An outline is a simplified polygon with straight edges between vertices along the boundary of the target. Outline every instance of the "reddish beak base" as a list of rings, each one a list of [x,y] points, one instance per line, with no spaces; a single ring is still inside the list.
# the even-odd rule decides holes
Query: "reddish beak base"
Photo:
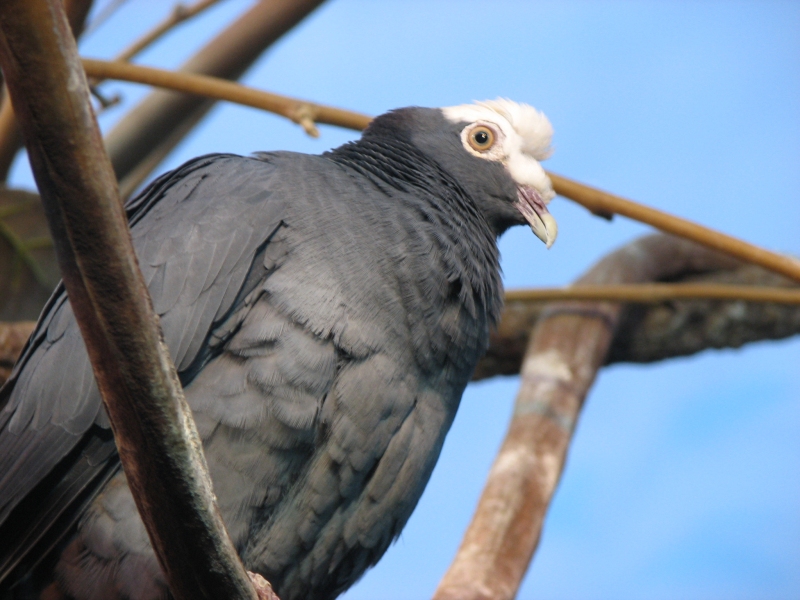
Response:
[[[524,217],[530,226],[533,232],[546,246],[549,249],[555,241],[558,231],[557,224],[555,220],[548,210],[538,191],[534,188],[527,186],[518,186],[518,197],[514,205]]]

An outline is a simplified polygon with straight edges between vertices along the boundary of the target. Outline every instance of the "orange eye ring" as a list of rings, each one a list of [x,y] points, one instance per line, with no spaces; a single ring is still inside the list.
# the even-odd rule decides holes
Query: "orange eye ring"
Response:
[[[496,137],[494,131],[487,126],[479,125],[470,131],[467,137],[469,145],[477,152],[485,152],[491,149],[495,143]]]

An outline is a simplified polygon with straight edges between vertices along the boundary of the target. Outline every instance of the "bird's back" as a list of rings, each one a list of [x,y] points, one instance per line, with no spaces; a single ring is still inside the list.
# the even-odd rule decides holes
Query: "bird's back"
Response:
[[[375,178],[351,155],[310,156],[278,152],[257,159],[218,155],[198,159],[159,180],[131,206],[132,235],[142,269],[200,431],[223,516],[247,567],[270,578],[283,599],[335,596],[377,561],[408,519],[429,477],[471,371],[486,343],[488,328],[500,302],[496,249],[480,223],[458,213],[455,223],[444,227],[455,209],[439,201],[438,189],[425,189],[404,175]],[[0,575],[7,586],[49,546],[56,546],[55,572],[68,593],[77,598],[156,598],[167,592],[112,447],[106,419],[77,327],[62,289],[53,297],[0,400],[0,532],[17,532],[14,543],[0,553]],[[30,539],[31,527],[10,522],[9,514],[36,524],[47,544]],[[475,275],[475,263],[491,272]]]

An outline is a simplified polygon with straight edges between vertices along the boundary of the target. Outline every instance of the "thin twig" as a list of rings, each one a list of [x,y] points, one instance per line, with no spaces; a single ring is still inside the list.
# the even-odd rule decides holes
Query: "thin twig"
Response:
[[[644,284],[596,285],[584,285],[559,288],[543,288],[506,290],[506,301],[527,301],[534,302],[572,300],[598,300],[650,304],[672,299],[683,299],[738,300],[752,302],[770,302],[784,304],[800,304],[800,290],[775,287],[758,287],[743,285],[703,284],[642,283]]]
[[[153,91],[123,117],[105,137],[106,146],[119,181],[122,198],[130,196],[140,186],[167,155],[194,127],[214,105],[214,99],[187,94],[177,94],[168,90],[158,89]],[[263,52],[316,9],[324,0],[259,0],[179,67],[180,72],[209,75],[229,80],[237,80]]]
[[[372,119],[367,115],[257,90],[213,77],[173,72],[147,67],[84,58],[84,66],[88,75],[113,79],[119,79],[152,85],[233,102],[266,110],[303,124],[308,129],[312,123],[323,123],[362,131]],[[800,261],[767,250],[683,219],[585,185],[555,174],[548,173],[558,194],[578,202],[596,214],[617,213],[723,252],[732,256],[800,281]]]
[[[210,76],[176,72],[126,63],[114,62],[83,58],[83,64],[88,76],[129,81],[231,102],[264,110],[287,118],[299,124],[303,121],[333,125],[356,130],[363,130],[372,118],[355,112],[314,103],[304,100],[262,91],[226,80]]]
[[[800,282],[800,262],[795,258],[778,254],[692,222],[580,183],[553,173],[548,173],[556,193],[579,203],[595,214],[618,214],[650,225],[660,230],[693,240],[747,262],[755,264]]]
[[[137,40],[122,52],[115,59],[116,61],[127,62],[176,26],[204,11],[221,0],[201,0],[194,4],[189,6],[182,4],[177,4],[169,16],[150,31]]]

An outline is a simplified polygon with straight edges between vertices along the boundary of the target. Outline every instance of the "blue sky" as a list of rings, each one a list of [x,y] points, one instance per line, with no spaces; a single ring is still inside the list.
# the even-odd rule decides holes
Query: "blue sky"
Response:
[[[545,165],[554,171],[714,227],[775,250],[800,255],[800,3],[765,1],[558,1],[332,0],[272,49],[244,78],[254,86],[373,114],[404,105],[444,106],[503,96],[533,104],[547,113],[555,127],[555,156]],[[776,599],[800,597],[800,384],[800,339],[717,352],[645,366],[615,366],[602,372],[581,417],[564,475],[547,520],[539,551],[519,598],[663,598]],[[512,377],[471,385],[431,482],[407,528],[381,563],[344,597],[348,600],[393,600],[429,597],[457,548],[507,424],[518,381]],[[619,218],[608,224],[561,198],[550,206],[559,223],[559,240],[550,251],[521,227],[501,239],[505,280],[509,287],[566,284],[610,250],[650,230]],[[354,137],[355,133],[324,126],[320,140],[308,139],[295,125],[250,109],[223,104],[177,149],[160,170],[172,167],[195,155],[215,151],[249,152],[274,149],[320,152]],[[169,2],[130,0],[114,19],[87,39],[81,49],[88,56],[109,58],[170,9]],[[250,2],[226,0],[202,19],[182,28],[141,57],[142,64],[176,66]],[[106,129],[146,90],[114,82],[105,89],[123,93],[126,104],[101,116]],[[13,177],[22,186],[31,180],[20,160]]]

